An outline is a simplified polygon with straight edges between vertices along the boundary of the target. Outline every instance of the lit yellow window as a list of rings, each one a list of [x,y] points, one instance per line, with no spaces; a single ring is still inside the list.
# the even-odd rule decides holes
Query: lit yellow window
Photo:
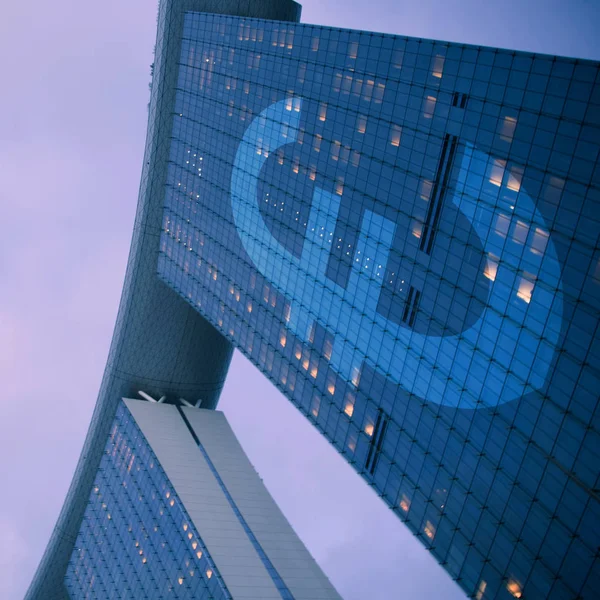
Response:
[[[500,122],[500,135],[501,139],[507,142],[512,142],[517,123],[517,119],[510,116],[506,116],[503,121]]]
[[[422,234],[423,225],[424,224],[420,222],[415,220],[413,221],[412,230],[412,234],[415,238],[420,239]]]
[[[363,134],[366,132],[367,122],[367,117],[360,114],[357,118],[357,129],[358,133]]]
[[[545,231],[539,228],[536,228],[531,245],[531,252],[536,255],[543,255],[545,252],[549,237],[549,234]]]
[[[442,78],[443,70],[445,59],[442,55],[437,55],[432,58],[432,75],[437,78]]]
[[[507,589],[512,596],[516,598],[522,598],[522,588],[520,582],[514,579],[509,579],[507,585]]]
[[[522,245],[526,242],[529,230],[529,226],[525,222],[518,220],[513,231],[512,238],[515,243]]]
[[[484,271],[484,276],[490,280],[495,281],[496,276],[499,262],[499,258],[492,253],[488,253],[488,256],[486,261],[486,265]]]
[[[534,288],[534,277],[530,274],[526,273],[520,279],[519,285],[517,293],[517,297],[529,304],[531,300],[531,296]]]
[[[506,215],[502,214],[498,214],[496,221],[495,228],[496,233],[503,238],[506,238],[510,224],[510,218]]]
[[[433,182],[429,180],[422,180],[420,188],[420,197],[422,200],[429,201],[432,192]]]
[[[327,113],[327,103],[322,102],[320,105],[319,110],[319,120],[323,122],[326,121]]]
[[[327,390],[332,396],[335,392],[335,376],[331,374],[328,378],[327,385]]]
[[[361,370],[360,366],[354,366],[352,367],[351,382],[354,387],[358,387],[360,380],[361,374]]]
[[[315,395],[313,398],[311,408],[311,413],[315,418],[317,417],[319,413],[320,405],[321,401],[319,397]]]
[[[314,146],[313,146],[315,151],[318,152],[320,152],[322,140],[322,136],[320,134],[316,134],[315,137]]]
[[[352,452],[354,452],[356,448],[356,443],[357,439],[355,433],[353,433],[348,436],[347,445],[348,449]]]
[[[399,504],[399,506],[404,513],[408,513],[411,504],[410,500],[406,494],[402,494]]]
[[[490,167],[489,181],[494,185],[500,187],[502,184],[502,182],[506,165],[506,161],[502,160],[493,160],[493,161]]]
[[[372,422],[368,422],[365,426],[364,430],[365,432],[368,436],[372,436],[374,432],[374,425]]]
[[[485,591],[487,587],[487,583],[485,580],[481,580],[475,597],[476,599],[477,600],[483,600]]]
[[[354,411],[355,399],[356,401],[355,395],[350,392],[348,392],[345,397],[345,401],[344,412],[348,417],[352,417]]]
[[[425,118],[432,118],[435,110],[437,99],[433,96],[428,96],[424,99],[423,112]]]
[[[206,575],[209,580],[212,576],[213,572],[211,569],[207,569],[206,571]]]
[[[344,178],[340,176],[341,177],[338,177],[336,182],[335,193],[340,196],[343,194],[344,188]]]
[[[436,531],[435,526],[430,522],[432,521],[427,520],[424,528],[424,532],[425,534],[429,540],[433,540]]]
[[[392,146],[396,147],[400,147],[402,128],[397,125],[392,125],[390,132],[390,142]]]
[[[327,359],[325,360],[330,360],[332,355],[333,345],[331,339],[327,338],[324,343],[323,352],[323,356]]]
[[[338,141],[334,140],[332,146],[331,152],[331,156],[332,160],[337,161],[339,159],[341,143]]]
[[[385,84],[381,83],[378,83],[375,88],[374,91],[374,102],[377,104],[381,104],[383,100],[385,91]]]
[[[203,551],[198,551],[197,550],[196,555],[198,559],[202,558],[203,553],[201,552]]]
[[[507,187],[510,191],[519,192],[524,171],[522,167],[512,166],[508,178]]]
[[[280,335],[280,344],[283,348],[284,347],[286,346],[287,336],[286,338],[286,333],[284,330]]]
[[[345,75],[344,79],[343,80],[341,89],[342,93],[347,94],[349,94],[351,90],[353,79],[353,77],[349,75]]]

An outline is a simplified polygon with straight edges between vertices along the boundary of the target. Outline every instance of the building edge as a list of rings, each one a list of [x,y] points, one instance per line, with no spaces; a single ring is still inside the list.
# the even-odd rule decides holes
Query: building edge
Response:
[[[132,239],[123,289],[108,357],[98,397],[80,457],[64,503],[49,541],[25,596],[26,600],[63,600],[69,597],[64,586],[64,576],[84,513],[90,491],[118,403],[122,397],[136,395],[140,388],[150,394],[201,399],[203,408],[214,408],[219,399],[233,351],[232,344],[195,310],[157,278],[157,264],[164,199],[164,183],[167,171],[172,123],[170,107],[174,100],[181,37],[170,32],[181,32],[185,11],[203,12],[296,22],[300,20],[301,6],[292,0],[160,0],[159,5],[154,69],[143,168]]]

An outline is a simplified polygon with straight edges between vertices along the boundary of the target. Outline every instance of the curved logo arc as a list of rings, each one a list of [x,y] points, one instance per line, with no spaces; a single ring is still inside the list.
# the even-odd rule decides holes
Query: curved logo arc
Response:
[[[560,335],[563,305],[560,264],[543,218],[526,192],[521,189],[510,207],[500,197],[477,199],[491,156],[465,143],[457,183],[450,200],[466,216],[485,249],[490,286],[487,305],[477,321],[460,335],[437,337],[420,334],[390,321],[377,312],[377,304],[397,224],[372,211],[365,209],[346,288],[339,286],[325,275],[340,205],[340,196],[315,187],[301,257],[294,256],[270,233],[258,208],[258,186],[261,170],[270,153],[297,140],[303,100],[292,98],[269,105],[248,127],[237,150],[231,180],[231,197],[234,220],[242,245],[259,272],[291,303],[289,329],[305,342],[315,321],[335,335],[330,364],[348,382],[355,368],[365,363],[408,391],[432,403],[466,409],[498,406],[544,386]],[[497,235],[498,220],[506,224],[507,233],[522,225],[545,242],[541,252],[521,241]]]

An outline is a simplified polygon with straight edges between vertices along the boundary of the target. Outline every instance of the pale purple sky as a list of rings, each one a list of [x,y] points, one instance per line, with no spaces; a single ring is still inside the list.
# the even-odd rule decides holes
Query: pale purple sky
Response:
[[[0,341],[1,420],[0,457],[0,599],[21,599],[39,560],[59,512],[87,430],[107,354],[125,270],[137,196],[146,128],[149,73],[155,36],[156,0],[105,0],[99,2],[33,0],[4,2],[0,19],[0,205],[4,223],[0,240]],[[235,356],[221,405],[259,473],[305,543],[346,599],[390,600],[404,598],[457,600],[465,596],[399,521],[289,402],[240,355]],[[596,0],[425,0],[411,1],[389,0],[305,0],[302,21],[598,59],[600,55],[600,2]]]

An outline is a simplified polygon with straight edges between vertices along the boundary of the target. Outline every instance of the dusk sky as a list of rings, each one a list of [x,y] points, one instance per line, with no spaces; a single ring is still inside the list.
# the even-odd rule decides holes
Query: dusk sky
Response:
[[[88,427],[105,364],[123,282],[137,198],[147,119],[148,86],[156,31],[156,0],[104,0],[100,2],[31,0],[3,3],[0,27],[0,203],[5,222],[0,240],[0,271],[4,285],[0,297],[0,363],[2,434],[0,441],[0,583],[1,600],[22,598],[37,566],[62,505]],[[248,455],[286,516],[344,598],[351,600],[436,599],[457,600],[466,596],[377,496],[296,409],[240,354],[235,355],[219,408],[224,410]],[[402,0],[305,0],[302,21],[600,60],[600,0],[420,0],[413,2]]]

